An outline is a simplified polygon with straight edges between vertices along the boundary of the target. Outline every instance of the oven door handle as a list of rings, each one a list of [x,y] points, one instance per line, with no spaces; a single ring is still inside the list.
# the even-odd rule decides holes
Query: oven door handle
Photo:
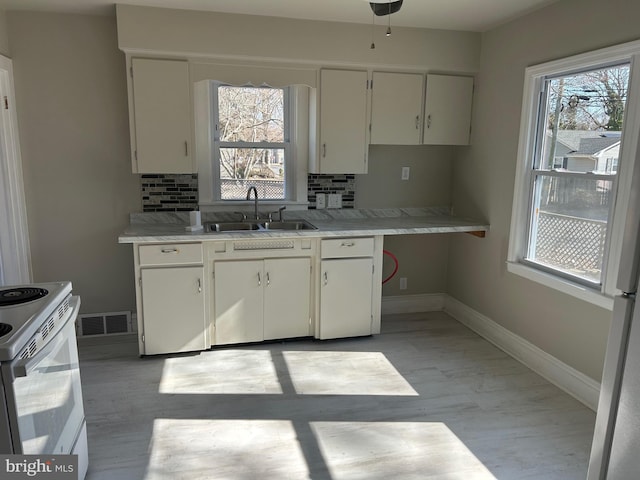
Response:
[[[64,341],[60,335],[62,331],[66,328],[69,322],[74,323],[78,313],[80,304],[80,296],[72,296],[69,301],[70,305],[69,311],[62,321],[57,324],[55,333],[49,337],[45,344],[32,356],[29,358],[17,360],[12,365],[11,369],[13,379],[21,377],[26,377],[33,366],[40,362],[54,348],[62,341]]]

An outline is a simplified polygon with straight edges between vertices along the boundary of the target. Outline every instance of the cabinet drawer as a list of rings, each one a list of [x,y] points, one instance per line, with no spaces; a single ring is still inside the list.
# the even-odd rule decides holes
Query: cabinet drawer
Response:
[[[330,239],[325,239],[321,241],[321,258],[363,257],[373,256],[374,250],[374,239],[370,237],[364,238],[352,238]]]
[[[203,252],[201,244],[164,244],[162,245],[143,245],[139,247],[139,261],[141,266],[160,265],[166,265],[203,264]]]

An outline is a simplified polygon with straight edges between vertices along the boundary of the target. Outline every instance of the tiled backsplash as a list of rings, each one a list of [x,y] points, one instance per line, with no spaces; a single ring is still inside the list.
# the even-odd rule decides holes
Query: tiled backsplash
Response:
[[[198,174],[143,174],[141,178],[143,212],[171,212],[196,210],[198,206]],[[326,175],[308,174],[308,209],[316,209],[316,193],[323,193],[328,194],[337,193],[342,195],[342,208],[349,209],[354,208],[355,194],[355,174],[342,174]]]
[[[354,208],[355,196],[355,175],[351,174],[340,174],[326,175],[308,174],[308,209],[316,209],[316,193],[332,194],[336,193],[342,195],[342,208],[347,209]]]
[[[187,211],[196,210],[198,207],[198,189],[197,174],[143,174],[141,178],[143,212],[164,212]]]

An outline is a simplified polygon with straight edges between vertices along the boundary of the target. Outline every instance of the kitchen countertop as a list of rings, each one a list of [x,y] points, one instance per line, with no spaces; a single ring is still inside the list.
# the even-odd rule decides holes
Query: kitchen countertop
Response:
[[[191,232],[185,230],[188,220],[188,212],[131,214],[131,224],[118,238],[119,243],[185,242],[258,238],[291,237],[328,237],[419,234],[469,232],[482,237],[489,229],[489,225],[483,221],[449,215],[447,207],[429,207],[427,208],[404,208],[359,210],[355,209],[329,210],[305,210],[284,212],[284,220],[304,219],[316,226],[317,230],[282,230],[203,233],[203,231]],[[238,214],[228,213],[203,213],[202,223],[217,221],[238,221]]]

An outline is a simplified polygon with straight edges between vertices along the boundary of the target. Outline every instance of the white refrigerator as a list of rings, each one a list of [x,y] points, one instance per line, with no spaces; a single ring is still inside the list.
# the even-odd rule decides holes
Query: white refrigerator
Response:
[[[633,174],[633,185],[625,227],[621,266],[617,281],[617,288],[623,293],[615,298],[613,317],[606,352],[594,434],[588,472],[588,480],[627,480],[640,479],[640,306],[636,300],[640,271],[640,168],[636,167]]]

